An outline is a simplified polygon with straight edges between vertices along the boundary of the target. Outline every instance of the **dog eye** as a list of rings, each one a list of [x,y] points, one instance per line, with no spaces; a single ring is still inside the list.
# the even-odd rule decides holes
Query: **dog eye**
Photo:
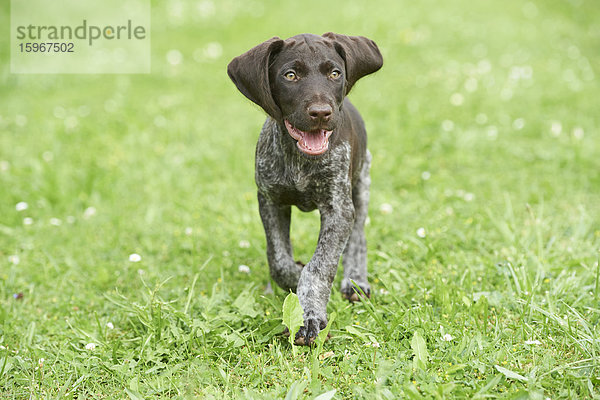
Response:
[[[284,75],[285,79],[289,81],[293,81],[297,79],[295,72],[291,71],[287,71]]]
[[[329,77],[333,79],[336,79],[340,77],[341,76],[341,72],[338,70],[334,70],[330,73]]]

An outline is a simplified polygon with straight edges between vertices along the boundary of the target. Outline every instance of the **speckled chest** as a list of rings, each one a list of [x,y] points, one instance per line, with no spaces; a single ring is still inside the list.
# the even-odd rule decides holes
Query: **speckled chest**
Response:
[[[267,121],[259,139],[256,152],[256,167],[255,178],[258,189],[263,195],[276,204],[285,205],[294,205],[303,211],[310,211],[332,202],[340,196],[347,195],[351,189],[351,183],[349,178],[350,158],[350,145],[346,143],[339,143],[328,151],[323,157],[316,159],[311,159],[301,156],[297,150],[282,143],[282,139],[275,125]]]

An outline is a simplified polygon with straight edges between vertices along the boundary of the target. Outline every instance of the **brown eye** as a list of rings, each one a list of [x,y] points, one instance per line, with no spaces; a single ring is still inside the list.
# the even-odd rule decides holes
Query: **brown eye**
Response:
[[[340,77],[341,76],[341,72],[338,70],[334,70],[330,73],[329,77],[333,79],[336,79]]]
[[[285,79],[289,81],[293,81],[297,79],[295,72],[291,71],[289,71],[284,74]]]

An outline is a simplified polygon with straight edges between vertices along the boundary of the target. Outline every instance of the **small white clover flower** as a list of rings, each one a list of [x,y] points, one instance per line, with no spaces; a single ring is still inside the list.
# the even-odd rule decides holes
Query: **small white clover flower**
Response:
[[[583,139],[584,135],[584,131],[583,128],[579,127],[575,127],[573,131],[573,135],[575,139],[579,140]]]
[[[56,226],[60,226],[62,223],[62,221],[60,219],[56,218],[51,218],[49,221],[50,225]]]
[[[23,219],[23,224],[26,225],[32,225],[33,223],[33,219],[29,217],[27,217]]]
[[[541,345],[542,343],[538,340],[528,340],[524,342],[525,344],[532,345]]]
[[[83,218],[86,219],[88,219],[95,215],[97,210],[96,209],[95,207],[91,206],[87,208],[86,208],[83,214]]]
[[[428,181],[431,177],[431,173],[429,171],[425,171],[421,174],[421,178],[426,181],[427,179]]]
[[[194,230],[190,227],[186,227],[184,233],[188,236],[192,235],[193,231]]]
[[[240,248],[249,248],[250,246],[250,242],[246,240],[241,240],[238,245],[239,245]]]
[[[42,155],[43,160],[47,162],[51,162],[54,158],[54,157],[53,153],[49,151],[45,151]]]
[[[551,128],[550,128],[552,135],[556,137],[560,135],[562,131],[562,126],[561,122],[557,121],[553,121],[551,124]]]
[[[390,214],[393,212],[393,208],[391,204],[387,203],[383,203],[380,207],[380,212],[384,214]]]
[[[94,343],[88,343],[87,345],[86,343],[85,349],[89,351],[94,351],[96,348],[96,344]]]
[[[114,330],[114,326],[112,322],[107,322],[106,326],[107,328],[112,330],[113,328]]]
[[[129,261],[132,262],[138,262],[142,259],[140,255],[136,253],[133,253],[129,255]]]
[[[443,130],[447,132],[451,131],[453,130],[455,125],[453,121],[449,120],[444,120],[441,125]]]
[[[8,261],[13,264],[16,265],[18,265],[20,262],[20,257],[17,255],[11,255],[9,256],[8,257]]]
[[[453,340],[454,338],[454,337],[447,333],[442,336],[442,340],[447,341],[448,341],[448,342]]]
[[[244,273],[249,274],[250,272],[250,267],[242,264],[238,266],[238,270],[240,273]]]
[[[461,106],[464,102],[464,96],[460,93],[454,93],[450,98],[450,103],[454,106]]]
[[[18,202],[15,206],[16,211],[23,211],[28,209],[28,203],[21,201],[22,202]]]
[[[181,64],[183,60],[183,56],[181,52],[176,49],[172,49],[167,52],[166,57],[168,63],[173,66]]]
[[[421,238],[425,238],[426,237],[426,233],[425,228],[421,227],[419,228],[418,228],[416,232],[417,236]]]

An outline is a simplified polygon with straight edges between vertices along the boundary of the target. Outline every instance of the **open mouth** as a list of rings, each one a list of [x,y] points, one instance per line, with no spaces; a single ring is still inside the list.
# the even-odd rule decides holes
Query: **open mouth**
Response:
[[[289,121],[285,120],[284,122],[289,134],[297,141],[297,147],[304,153],[310,155],[319,155],[325,153],[328,148],[328,140],[333,131],[329,131],[322,129],[306,132],[300,130],[292,126]]]

